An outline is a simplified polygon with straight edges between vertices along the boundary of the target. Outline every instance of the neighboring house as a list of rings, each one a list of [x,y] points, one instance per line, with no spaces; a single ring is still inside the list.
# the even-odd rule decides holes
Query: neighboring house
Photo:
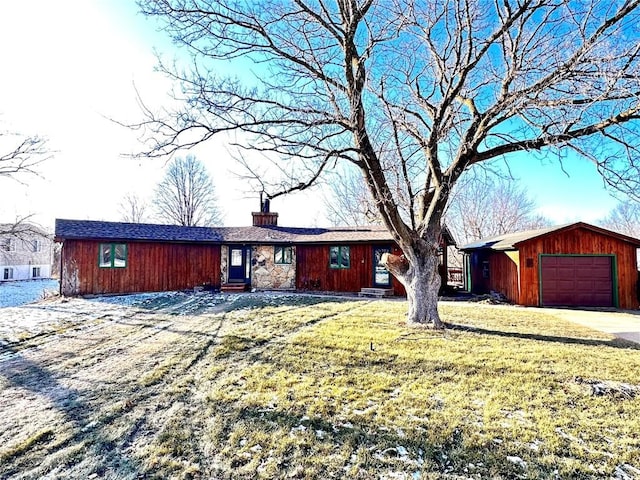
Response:
[[[617,307],[625,309],[639,309],[639,299],[637,261],[637,249],[640,245],[640,240],[585,223],[578,223],[504,235],[483,239],[461,247],[465,254],[464,269],[466,289],[474,293],[499,292],[515,303],[527,306],[564,306]]]
[[[63,243],[61,258],[61,294],[69,295],[143,292],[177,290],[198,287],[227,290],[242,290],[246,289],[357,292],[364,288],[381,288],[388,294],[405,295],[404,287],[378,262],[383,253],[401,254],[389,232],[382,227],[324,228],[277,227],[277,212],[253,212],[253,227],[191,227],[56,219],[55,239]],[[451,242],[450,235],[443,235],[446,242]]]
[[[53,241],[43,230],[32,225],[20,225],[19,229],[14,229],[12,225],[0,225],[0,232],[12,232],[10,233],[0,233],[0,282],[9,281],[33,279],[50,278],[51,273],[53,250]]]

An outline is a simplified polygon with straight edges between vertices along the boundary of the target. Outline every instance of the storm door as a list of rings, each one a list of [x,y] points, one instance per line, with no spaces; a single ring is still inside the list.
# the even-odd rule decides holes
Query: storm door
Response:
[[[229,246],[228,279],[229,283],[247,283],[250,279],[250,261],[251,247],[243,246]]]
[[[374,261],[373,270],[374,276],[373,283],[374,287],[387,288],[391,285],[391,277],[390,273],[385,266],[381,264],[381,258],[384,253],[391,253],[391,249],[387,247],[375,247],[373,251],[373,263]]]

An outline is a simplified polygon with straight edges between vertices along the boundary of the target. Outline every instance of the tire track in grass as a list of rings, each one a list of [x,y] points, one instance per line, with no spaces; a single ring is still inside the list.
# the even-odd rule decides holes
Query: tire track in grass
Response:
[[[68,407],[51,398],[57,408],[72,424],[71,431],[63,425],[58,425],[56,438],[38,450],[46,450],[47,457],[64,455],[64,451],[77,449],[88,441],[96,445],[97,455],[103,450],[109,450],[110,441],[104,440],[102,432],[108,423],[112,423],[120,417],[116,409],[110,412],[96,404],[96,397],[103,397],[106,402],[116,400],[122,392],[122,384],[115,383],[105,385],[105,377],[97,372],[93,375],[104,388],[97,393],[92,390],[72,389],[65,390],[60,381],[73,384],[78,382],[78,377],[86,376],[86,370],[104,370],[103,358],[121,364],[123,373],[130,369],[131,365],[127,365],[128,354],[134,346],[142,344],[166,331],[173,323],[168,322],[163,326],[150,330],[144,325],[135,327],[130,325],[118,330],[118,335],[110,335],[106,330],[110,323],[105,323],[98,328],[86,331],[68,333],[31,346],[13,354],[2,366],[2,372],[7,376],[7,380],[18,388],[32,390],[35,394],[48,398],[53,390],[62,390],[64,396],[68,392],[72,403],[80,404],[86,412],[78,416],[74,411],[75,407]],[[37,377],[32,383],[22,375],[20,370],[38,372]],[[83,361],[72,361],[62,355],[66,352],[72,352],[80,357]],[[17,369],[14,374],[8,373],[7,367],[12,361]],[[138,312],[132,312],[129,318],[135,318]],[[89,346],[82,348],[77,347],[88,342]],[[128,328],[127,335],[120,335]],[[120,462],[116,455],[113,462]],[[140,420],[132,425],[141,425]],[[137,401],[144,400],[142,395]]]
[[[134,311],[115,320],[106,318],[94,328],[68,331],[27,345],[18,354],[37,375],[32,383],[16,383],[16,375],[11,375],[9,389],[23,388],[53,402],[59,419],[47,425],[54,433],[44,442],[32,442],[13,459],[10,465],[0,471],[11,476],[39,458],[49,459],[42,467],[36,466],[29,472],[35,477],[44,476],[55,470],[61,477],[67,472],[86,475],[141,475],[154,470],[141,453],[158,441],[163,432],[170,435],[178,418],[189,422],[181,431],[190,432],[205,431],[206,419],[196,413],[205,406],[202,385],[215,380],[207,375],[207,368],[218,361],[209,354],[225,337],[245,327],[246,318],[223,313],[192,316],[166,316],[159,312]],[[357,303],[351,307],[313,317],[285,331],[269,326],[269,339],[250,350],[257,354],[315,324],[360,307]],[[15,429],[29,421],[38,429],[47,417],[29,407],[20,413],[5,405],[5,414],[24,419],[13,424]],[[140,375],[164,361],[169,363],[159,370],[157,379],[147,387],[139,384]],[[190,451],[196,453],[189,458],[196,463],[205,458],[200,442],[194,441]],[[295,309],[314,308],[303,305],[274,314],[295,316]],[[50,397],[50,390],[59,390],[57,397]],[[82,459],[76,458],[79,451],[85,451]],[[120,327],[115,332],[110,329],[115,323]],[[232,355],[247,355],[247,350]],[[10,449],[17,445],[6,445]]]
[[[163,406],[150,418],[145,418],[144,423],[136,428],[141,431],[157,431],[156,435],[147,436],[147,443],[145,447],[138,445],[142,439],[134,432],[121,447],[128,450],[135,444],[146,453],[169,449],[164,455],[169,457],[172,449],[186,449],[192,453],[186,457],[199,469],[211,472],[215,470],[215,460],[205,452],[206,448],[199,440],[188,441],[195,432],[206,432],[208,419],[196,413],[207,411],[206,386],[211,385],[216,381],[216,377],[210,377],[208,370],[212,364],[218,364],[221,360],[210,356],[211,350],[229,335],[234,333],[236,328],[244,325],[246,318],[231,318],[226,312],[219,316],[220,323],[215,335],[192,351],[191,361],[184,361],[170,369],[156,386],[161,393],[163,400],[159,402]],[[278,334],[265,343],[258,345],[251,349],[251,357],[264,354],[270,346],[284,342],[301,331],[318,323],[352,311],[364,307],[365,301],[336,312],[327,312],[284,332],[275,330]],[[236,367],[248,361],[246,349],[235,354],[245,358]],[[185,435],[184,445],[178,447],[174,442]],[[224,364],[234,363],[233,358],[228,357],[223,360]],[[198,317],[198,321],[211,322],[208,318]],[[284,313],[291,315],[295,309],[286,309]],[[184,456],[174,461],[187,462]],[[298,309],[310,308],[303,304]],[[171,462],[170,458],[165,460]]]

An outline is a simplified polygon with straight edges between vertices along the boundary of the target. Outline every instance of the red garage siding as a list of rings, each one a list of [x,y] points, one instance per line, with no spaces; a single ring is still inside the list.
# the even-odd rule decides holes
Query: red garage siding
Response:
[[[541,305],[546,306],[574,306],[607,307],[614,306],[614,294],[613,265],[614,257],[607,256],[574,255],[570,256],[541,255]]]
[[[574,224],[502,235],[479,240],[461,248],[469,256],[465,266],[473,293],[481,293],[493,291],[502,293],[515,303],[527,306],[556,305],[604,305],[627,309],[639,309],[640,289],[638,284],[637,249],[640,245],[640,240],[584,223],[579,222]]]
[[[539,254],[570,254],[593,255],[605,254],[616,255],[616,277],[618,307],[625,309],[638,309],[637,283],[638,277],[636,262],[636,245],[621,240],[615,237],[596,232],[583,228],[578,228],[551,234],[531,240],[519,245],[521,290],[520,295],[520,304],[532,306],[541,305],[539,267]]]

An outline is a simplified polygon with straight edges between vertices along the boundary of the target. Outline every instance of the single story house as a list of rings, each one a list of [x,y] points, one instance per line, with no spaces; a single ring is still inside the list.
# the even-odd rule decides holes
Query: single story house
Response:
[[[465,287],[473,293],[499,292],[516,304],[527,306],[565,306],[616,307],[624,309],[639,309],[639,273],[637,269],[637,252],[640,247],[640,240],[582,222],[571,224],[509,234],[479,240],[464,246],[460,249],[464,254],[464,269]]]
[[[50,278],[53,259],[53,240],[43,229],[31,224],[21,224],[17,225],[0,224],[0,246],[0,282],[9,281]]]
[[[179,290],[203,286],[214,290],[282,290],[356,292],[369,288],[382,289],[386,295],[406,295],[404,288],[379,262],[384,253],[401,254],[388,231],[383,227],[308,228],[282,227],[277,225],[278,214],[270,211],[253,212],[253,225],[248,227],[186,227],[182,226],[57,219],[54,240],[62,242],[61,265],[61,295],[107,294]],[[453,242],[445,229],[443,247]],[[446,266],[446,248],[442,248],[444,260]],[[446,269],[442,270],[446,285]]]

